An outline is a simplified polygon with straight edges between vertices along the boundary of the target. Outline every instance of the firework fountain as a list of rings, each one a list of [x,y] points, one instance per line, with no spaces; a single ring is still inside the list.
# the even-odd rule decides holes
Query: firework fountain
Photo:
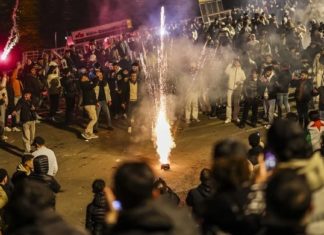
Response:
[[[17,19],[16,21],[17,15],[17,13],[19,4],[19,0],[16,0],[12,15],[12,19],[13,25],[10,31],[10,34],[5,47],[2,54],[0,58],[1,58],[2,61],[6,60],[9,54],[16,44],[18,43],[19,39],[19,33],[17,25]]]
[[[160,46],[158,50],[158,77],[159,79],[158,84],[159,86],[158,95],[155,101],[156,109],[156,115],[155,122],[153,127],[153,131],[155,138],[155,143],[156,149],[161,165],[161,169],[166,170],[170,169],[170,163],[169,158],[171,151],[175,146],[175,143],[172,134],[171,130],[171,126],[168,119],[166,110],[167,110],[166,90],[167,62],[167,56],[165,48],[165,37],[166,33],[165,24],[165,13],[163,5],[161,9],[160,30]]]

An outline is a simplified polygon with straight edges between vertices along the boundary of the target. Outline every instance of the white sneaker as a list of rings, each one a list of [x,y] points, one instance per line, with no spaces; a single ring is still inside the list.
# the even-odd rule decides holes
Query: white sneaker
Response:
[[[4,130],[6,132],[11,132],[13,130],[11,128],[7,127],[5,127]]]
[[[84,139],[88,140],[91,139],[91,135],[87,133],[81,133],[81,135]]]
[[[90,134],[90,139],[95,139],[99,138],[99,136],[94,134]]]
[[[226,119],[225,122],[225,124],[227,124],[231,122],[231,119]]]
[[[36,125],[37,124],[41,123],[40,120],[36,119],[38,120],[35,120]]]
[[[238,117],[236,120],[237,123],[240,123],[240,119]]]
[[[4,135],[1,137],[2,142],[3,141],[9,140],[8,139],[8,137]]]
[[[198,123],[200,122],[200,119],[199,120],[198,118],[193,120]]]
[[[12,130],[14,132],[21,132],[21,130],[17,127],[13,127]]]
[[[128,127],[128,133],[131,134],[132,132],[132,127]]]
[[[265,129],[269,130],[271,126],[270,124],[267,124],[263,127],[265,127]]]

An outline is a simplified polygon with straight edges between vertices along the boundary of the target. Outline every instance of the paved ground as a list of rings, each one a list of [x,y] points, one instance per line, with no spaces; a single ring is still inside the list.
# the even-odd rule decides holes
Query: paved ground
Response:
[[[91,184],[94,179],[99,178],[104,178],[109,185],[111,181],[111,176],[119,162],[129,159],[139,158],[143,157],[148,159],[156,170],[157,175],[164,178],[167,182],[183,199],[187,191],[197,183],[199,179],[199,173],[202,168],[209,166],[210,159],[213,143],[222,138],[230,136],[238,138],[246,141],[248,135],[252,132],[263,128],[261,127],[252,129],[248,127],[242,130],[232,124],[225,124],[220,120],[209,120],[203,117],[200,123],[190,125],[189,127],[179,128],[176,132],[176,148],[173,150],[171,158],[171,170],[167,172],[161,171],[152,143],[149,141],[143,141],[139,142],[129,136],[121,123],[117,123],[115,130],[111,132],[103,130],[98,133],[101,138],[87,142],[79,138],[80,127],[74,127],[67,130],[45,123],[37,124],[37,135],[43,136],[46,140],[49,148],[53,149],[57,156],[59,167],[57,178],[61,185],[63,192],[59,193],[57,197],[57,211],[70,223],[79,227],[84,227],[85,210],[86,206],[92,199],[91,189]],[[14,172],[16,166],[20,160],[17,148],[22,148],[21,133],[7,133],[9,139],[6,146],[2,145],[0,152],[0,167],[6,168],[10,174]]]

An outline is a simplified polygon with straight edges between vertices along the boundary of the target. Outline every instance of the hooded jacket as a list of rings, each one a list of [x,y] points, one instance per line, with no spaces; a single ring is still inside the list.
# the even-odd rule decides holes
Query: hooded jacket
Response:
[[[231,64],[229,65],[228,65],[225,71],[225,73],[228,77],[228,89],[230,90],[234,90],[238,88],[243,85],[244,80],[245,82],[246,77],[244,72],[242,68],[240,67],[236,68]]]
[[[14,185],[18,183],[19,182],[20,182],[28,177],[31,173],[30,171],[26,169],[22,163],[20,163],[17,167],[16,171],[13,175],[11,179],[11,180]]]

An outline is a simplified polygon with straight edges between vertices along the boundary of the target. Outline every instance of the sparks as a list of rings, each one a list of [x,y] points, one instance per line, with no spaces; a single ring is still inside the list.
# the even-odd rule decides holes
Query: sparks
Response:
[[[5,47],[1,56],[1,60],[3,61],[6,60],[9,54],[16,44],[18,43],[19,39],[19,33],[17,25],[17,20],[16,20],[19,3],[19,0],[16,0],[16,2],[13,10],[12,17],[11,15],[12,19],[13,25],[10,31],[10,34]]]
[[[159,90],[159,98],[156,103],[156,110],[157,110],[155,123],[154,127],[155,143],[156,149],[159,156],[160,163],[163,165],[170,163],[169,158],[171,151],[175,146],[174,140],[172,134],[170,125],[167,117],[166,108],[167,104],[166,103],[165,84],[167,65],[167,57],[165,51],[164,41],[165,33],[161,32],[166,32],[165,27],[165,13],[163,5],[161,9],[160,40],[160,47],[158,51]]]

